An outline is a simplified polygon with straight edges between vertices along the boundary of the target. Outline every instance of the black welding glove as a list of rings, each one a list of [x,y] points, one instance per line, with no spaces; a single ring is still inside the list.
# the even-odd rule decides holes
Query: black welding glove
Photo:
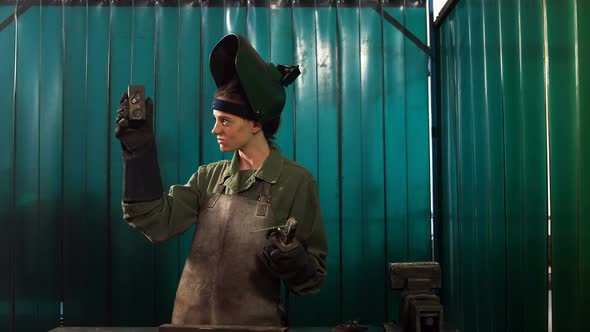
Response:
[[[146,121],[129,120],[128,96],[126,92],[120,97],[120,105],[117,111],[115,134],[121,143],[124,166],[123,191],[122,201],[129,203],[154,200],[160,198],[163,191],[159,168],[155,139],[153,129],[153,104],[151,98],[147,98],[145,102],[146,108]]]
[[[319,265],[317,262],[295,238],[293,244],[286,246],[280,242],[277,231],[268,236],[271,243],[265,246],[259,258],[271,273],[275,276],[283,280],[287,286],[293,290],[297,291],[299,287],[318,275]]]

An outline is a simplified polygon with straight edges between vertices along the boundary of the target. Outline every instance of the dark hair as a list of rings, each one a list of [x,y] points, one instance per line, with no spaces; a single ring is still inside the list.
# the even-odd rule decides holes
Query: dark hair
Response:
[[[263,124],[262,129],[265,137],[267,141],[271,148],[277,148],[276,143],[276,139],[275,135],[277,132],[279,128],[281,120],[280,116],[277,117],[269,120],[268,119],[267,123]]]
[[[214,98],[221,99],[226,99],[233,102],[246,105],[248,103],[246,95],[238,79],[233,79],[222,86],[218,88],[214,95]],[[281,119],[280,115],[276,118],[269,120],[265,123],[261,123],[263,132],[266,139],[271,148],[277,148],[275,142],[276,138],[275,135],[277,132],[280,125]]]
[[[218,88],[214,95],[214,98],[219,99],[226,99],[233,102],[241,104],[247,104],[247,98],[245,93],[238,79],[233,79],[224,85]]]

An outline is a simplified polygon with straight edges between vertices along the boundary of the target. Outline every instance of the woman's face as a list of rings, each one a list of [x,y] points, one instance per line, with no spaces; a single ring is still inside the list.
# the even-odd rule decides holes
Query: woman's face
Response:
[[[215,119],[215,123],[211,133],[217,136],[218,143],[222,152],[231,152],[246,146],[254,136],[258,129],[255,121],[247,120],[237,116],[217,110],[213,110],[213,115]]]

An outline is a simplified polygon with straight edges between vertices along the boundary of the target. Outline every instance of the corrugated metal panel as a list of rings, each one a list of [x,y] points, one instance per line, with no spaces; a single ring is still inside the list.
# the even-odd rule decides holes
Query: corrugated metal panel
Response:
[[[439,38],[441,45],[441,99],[443,122],[443,261],[445,278],[445,300],[452,321],[467,331],[547,330],[546,249],[546,205],[545,120],[542,52],[541,7],[530,4],[506,3],[461,0],[440,27]],[[532,15],[521,16],[525,10]]]
[[[588,67],[587,60],[590,56],[588,26],[588,17],[590,6],[587,2],[574,0],[565,2],[547,1],[546,6],[548,77],[549,83],[548,90],[550,134],[552,221],[552,247],[553,315],[554,331],[584,331],[585,321],[590,305],[590,289],[587,285],[590,281],[589,260],[590,220],[587,207],[590,197],[586,194],[590,185],[585,169],[587,157],[590,153],[585,126],[588,122],[589,107],[588,82]]]
[[[548,232],[547,187],[551,186],[553,305],[553,331],[582,331],[582,315],[589,310],[588,267],[587,241],[589,225],[584,209],[586,197],[584,127],[588,111],[587,80],[588,65],[582,60],[589,56],[587,16],[590,10],[587,2],[574,0],[533,2],[523,0],[514,2],[466,0],[457,2],[449,16],[441,24],[438,32],[441,51],[441,99],[443,123],[443,222],[445,299],[451,320],[468,331],[498,331],[503,330],[536,331],[547,330],[548,311],[547,268],[547,240]],[[550,138],[550,182],[547,181],[547,124]]]
[[[120,96],[129,83],[143,84],[155,103],[156,131],[162,176],[165,186],[185,182],[200,164],[232,156],[220,153],[210,134],[212,123],[209,104],[215,87],[208,68],[209,52],[222,35],[231,32],[246,34],[261,54],[275,63],[300,63],[303,74],[287,91],[288,99],[277,141],[284,154],[308,167],[317,178],[330,249],[328,282],[319,296],[289,298],[293,324],[333,324],[350,319],[379,323],[397,316],[397,296],[386,287],[386,262],[430,259],[430,222],[427,87],[427,55],[392,24],[398,21],[423,41],[426,35],[424,2],[389,1],[384,4],[371,2],[261,1],[120,1],[108,2],[99,1],[49,1],[18,12],[19,16],[0,31],[0,85],[2,109],[2,137],[10,148],[1,154],[3,188],[0,223],[2,242],[0,285],[0,329],[5,330],[34,330],[57,325],[60,301],[63,297],[65,325],[156,325],[169,320],[178,279],[191,241],[191,233],[155,247],[121,220],[120,198],[122,175],[119,142],[113,137],[113,120]],[[15,4],[0,5],[0,19],[16,12]]]

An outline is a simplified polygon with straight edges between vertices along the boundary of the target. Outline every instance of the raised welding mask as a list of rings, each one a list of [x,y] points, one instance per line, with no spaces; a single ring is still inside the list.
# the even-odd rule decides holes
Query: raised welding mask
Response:
[[[289,85],[300,73],[298,66],[275,65],[264,61],[246,38],[237,34],[228,34],[221,39],[212,50],[209,61],[211,73],[218,88],[235,78],[239,80],[248,100],[249,105],[257,120],[263,124],[270,120],[280,116],[284,106],[286,97],[284,87]]]

